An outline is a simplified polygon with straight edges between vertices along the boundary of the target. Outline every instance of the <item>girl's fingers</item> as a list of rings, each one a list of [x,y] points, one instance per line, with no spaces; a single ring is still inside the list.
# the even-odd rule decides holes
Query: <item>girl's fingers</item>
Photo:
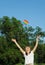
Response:
[[[40,35],[36,37],[38,38],[36,39],[38,39],[42,36]]]
[[[13,39],[11,40],[14,42],[17,40]]]

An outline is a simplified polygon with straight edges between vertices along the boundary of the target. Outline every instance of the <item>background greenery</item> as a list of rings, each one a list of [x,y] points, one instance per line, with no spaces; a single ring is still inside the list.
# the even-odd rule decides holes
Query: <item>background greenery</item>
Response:
[[[44,65],[45,62],[45,43],[43,39],[44,39],[45,36],[45,32],[44,31],[42,31],[42,29],[38,26],[36,28],[34,28],[32,26],[29,26],[27,27],[26,25],[24,26],[24,24],[22,24],[22,22],[20,20],[17,20],[16,18],[13,17],[11,18],[8,17],[8,16],[3,16],[2,18],[0,18],[0,65],[24,65],[24,58],[23,56],[17,47],[16,46],[11,40],[12,38],[15,38],[19,44],[24,49],[25,49],[25,46],[30,45],[31,49],[33,48],[36,42],[36,37],[37,35],[41,35],[41,37],[39,41],[39,44],[37,49],[35,53],[35,63],[39,63],[38,65]],[[37,64],[34,64],[37,65]],[[42,63],[40,64],[40,63]],[[43,63],[43,64],[42,64]]]

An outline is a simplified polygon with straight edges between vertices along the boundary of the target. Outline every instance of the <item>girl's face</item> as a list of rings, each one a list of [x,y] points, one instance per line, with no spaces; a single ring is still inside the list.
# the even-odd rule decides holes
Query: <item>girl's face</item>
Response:
[[[25,49],[25,50],[28,55],[31,51],[30,47],[28,45]]]

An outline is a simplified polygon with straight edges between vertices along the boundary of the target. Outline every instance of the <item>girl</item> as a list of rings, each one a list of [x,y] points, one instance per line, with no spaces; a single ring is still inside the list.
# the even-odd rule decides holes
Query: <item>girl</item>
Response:
[[[37,36],[36,41],[36,43],[32,51],[31,48],[28,46],[25,47],[25,51],[23,50],[17,42],[16,39],[12,39],[12,40],[20,50],[24,56],[25,60],[25,65],[34,65],[34,53],[38,45],[38,40],[40,36]]]

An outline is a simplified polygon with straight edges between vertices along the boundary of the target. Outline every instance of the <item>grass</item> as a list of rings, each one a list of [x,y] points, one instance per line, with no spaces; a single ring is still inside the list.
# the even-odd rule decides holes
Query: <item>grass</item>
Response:
[[[36,64],[36,63],[33,65],[45,65],[45,63]],[[18,65],[23,65],[25,64],[17,63],[19,64],[15,64]]]
[[[45,65],[45,63],[36,64],[36,63],[33,65]]]

